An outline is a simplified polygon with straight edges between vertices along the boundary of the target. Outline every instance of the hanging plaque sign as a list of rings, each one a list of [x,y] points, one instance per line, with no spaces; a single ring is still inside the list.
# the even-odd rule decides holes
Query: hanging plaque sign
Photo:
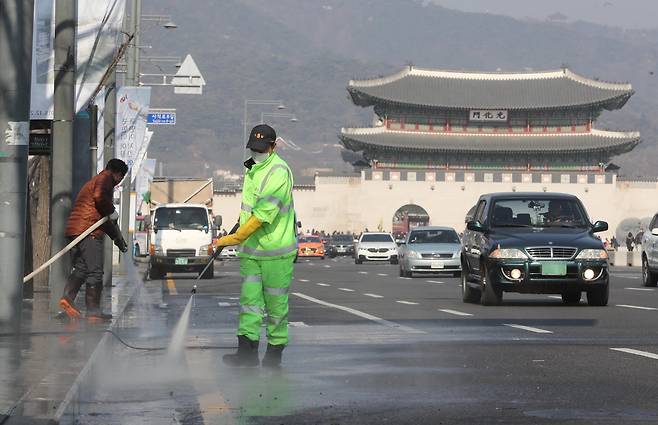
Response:
[[[469,115],[469,120],[477,122],[506,122],[508,119],[508,110],[493,110],[487,109],[485,110],[470,110]]]

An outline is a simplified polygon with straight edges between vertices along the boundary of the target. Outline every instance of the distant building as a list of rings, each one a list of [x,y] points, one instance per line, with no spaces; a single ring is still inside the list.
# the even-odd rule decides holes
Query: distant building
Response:
[[[612,157],[632,150],[641,140],[638,132],[603,131],[593,127],[602,111],[622,108],[634,92],[630,84],[601,82],[580,76],[566,68],[554,71],[514,73],[459,72],[423,69],[409,66],[395,75],[368,80],[350,81],[347,89],[356,105],[374,108],[376,126],[367,128],[343,128],[339,136],[346,149],[363,153],[364,160],[374,169],[445,170],[603,171]]]

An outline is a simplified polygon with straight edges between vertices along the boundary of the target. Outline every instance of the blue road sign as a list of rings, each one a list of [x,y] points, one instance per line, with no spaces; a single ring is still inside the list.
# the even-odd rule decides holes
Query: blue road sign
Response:
[[[176,125],[176,112],[148,112],[147,122],[148,124],[159,125]]]

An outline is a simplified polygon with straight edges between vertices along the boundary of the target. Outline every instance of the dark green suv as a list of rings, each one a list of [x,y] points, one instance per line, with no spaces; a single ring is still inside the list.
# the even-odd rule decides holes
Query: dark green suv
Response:
[[[567,194],[541,193],[496,193],[481,196],[469,221],[462,242],[461,258],[462,264],[462,294],[464,302],[481,302],[484,306],[501,304],[503,292],[543,294],[560,294],[565,304],[576,304],[580,302],[582,292],[586,292],[589,305],[604,306],[608,303],[609,290],[608,257],[601,241],[593,233],[608,230],[607,222],[600,221],[592,224],[581,202],[577,197]]]

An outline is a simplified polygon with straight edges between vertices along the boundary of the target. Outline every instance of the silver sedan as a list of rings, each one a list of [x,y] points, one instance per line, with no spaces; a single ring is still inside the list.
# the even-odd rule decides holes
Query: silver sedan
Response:
[[[421,274],[447,272],[451,273],[455,276],[460,276],[461,270],[460,252],[461,244],[458,234],[453,228],[448,227],[426,226],[411,229],[406,239],[399,249],[400,277],[412,277],[414,273]]]

